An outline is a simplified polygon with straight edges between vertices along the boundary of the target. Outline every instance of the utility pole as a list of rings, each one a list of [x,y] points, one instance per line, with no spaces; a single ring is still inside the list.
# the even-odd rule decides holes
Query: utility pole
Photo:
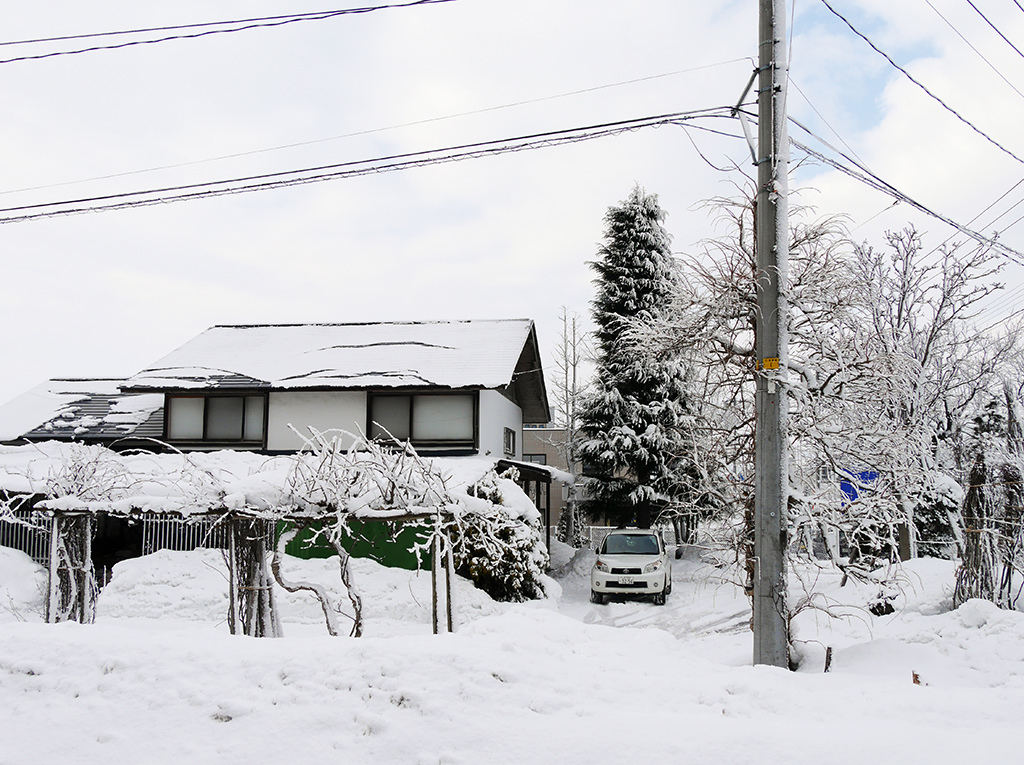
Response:
[[[788,135],[786,117],[788,62],[785,40],[785,0],[759,0],[759,26],[757,191],[755,200],[757,321],[756,326],[756,427],[754,536],[753,663],[789,667],[785,558],[788,487],[788,451],[786,433],[787,397],[786,386],[788,315],[784,290],[788,257]]]

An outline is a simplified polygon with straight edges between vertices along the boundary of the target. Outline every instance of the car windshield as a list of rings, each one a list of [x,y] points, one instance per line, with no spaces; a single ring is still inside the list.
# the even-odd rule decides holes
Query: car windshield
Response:
[[[605,538],[601,552],[607,554],[629,554],[658,555],[660,552],[657,537],[653,534],[612,534]]]

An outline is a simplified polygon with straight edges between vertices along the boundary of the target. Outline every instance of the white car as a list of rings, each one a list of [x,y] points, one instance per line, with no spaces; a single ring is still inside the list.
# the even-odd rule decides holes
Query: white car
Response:
[[[592,601],[599,604],[607,602],[608,595],[651,595],[656,605],[664,605],[667,596],[671,590],[671,561],[664,542],[659,533],[649,529],[618,529],[611,532],[603,541],[591,574]]]

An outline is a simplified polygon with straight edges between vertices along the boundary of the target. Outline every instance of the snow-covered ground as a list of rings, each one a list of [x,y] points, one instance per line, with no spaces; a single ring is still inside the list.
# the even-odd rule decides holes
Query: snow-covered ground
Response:
[[[841,619],[808,609],[796,618],[803,663],[797,673],[752,665],[748,602],[723,571],[702,563],[693,551],[674,565],[674,591],[665,607],[637,602],[588,603],[590,554],[553,550],[558,569],[547,601],[500,605],[462,581],[456,583],[457,633],[430,635],[429,577],[354,560],[354,574],[366,605],[364,638],[328,638],[318,606],[305,595],[281,593],[285,638],[250,639],[227,634],[224,568],[218,552],[160,553],[120,564],[100,599],[95,625],[41,623],[43,574],[25,556],[0,547],[0,763],[403,763],[790,763],[1008,763],[1022,761],[1020,719],[1024,703],[1024,612],[1002,612],[981,601],[951,610],[952,563],[917,560],[904,567],[894,614],[876,618],[863,608],[878,592],[822,571],[815,583],[819,606],[831,608]],[[334,562],[292,560],[292,577],[330,582],[339,596]],[[833,647],[831,669],[823,673],[826,647]]]

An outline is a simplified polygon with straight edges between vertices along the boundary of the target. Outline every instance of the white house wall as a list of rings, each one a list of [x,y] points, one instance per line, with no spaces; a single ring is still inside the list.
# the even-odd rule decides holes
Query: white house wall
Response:
[[[521,442],[522,438],[522,413],[519,407],[497,391],[489,390],[481,390],[479,402],[479,424],[480,454],[501,458],[507,456],[520,460],[522,452]],[[504,430],[507,426],[516,433],[516,455],[504,455]]]
[[[290,429],[289,425],[293,426],[302,433],[307,434],[310,426],[321,432],[336,429],[358,434],[366,427],[367,395],[364,391],[341,391],[309,392],[270,392],[269,402],[267,436],[267,448],[272,451],[290,451],[300,449],[304,444],[303,440]]]

